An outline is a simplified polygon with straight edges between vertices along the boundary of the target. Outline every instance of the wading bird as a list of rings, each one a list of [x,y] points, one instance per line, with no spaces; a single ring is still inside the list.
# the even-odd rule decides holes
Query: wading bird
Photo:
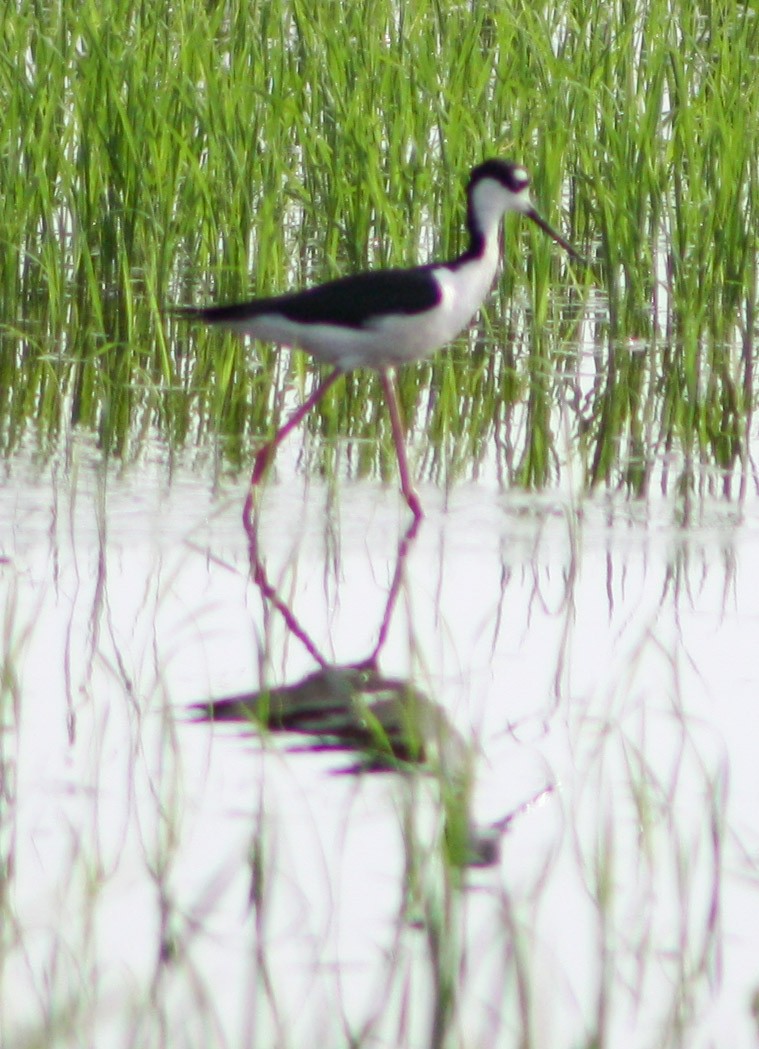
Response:
[[[445,262],[435,262],[410,268],[378,270],[343,277],[302,291],[235,304],[179,308],[178,313],[252,338],[306,350],[318,361],[333,365],[332,371],[256,455],[250,488],[259,483],[278,446],[343,374],[359,366],[378,370],[389,409],[403,495],[416,519],[422,516],[421,504],[410,479],[393,368],[425,357],[448,343],[468,325],[493,285],[499,259],[498,225],[507,212],[517,212],[532,220],[575,259],[584,262],[572,246],[541,217],[529,198],[530,175],[522,165],[491,158],[472,170],[467,188],[467,228],[470,243],[460,256]]]

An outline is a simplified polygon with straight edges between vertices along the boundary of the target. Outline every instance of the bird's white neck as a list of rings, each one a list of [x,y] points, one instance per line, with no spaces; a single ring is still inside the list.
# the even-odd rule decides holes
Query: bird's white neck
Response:
[[[498,182],[490,179],[485,179],[476,183],[469,192],[467,203],[467,227],[470,238],[470,244],[466,254],[470,256],[480,256],[497,257],[499,248],[498,243],[500,225],[504,215],[508,211],[523,213],[530,211],[531,203],[526,188],[518,194],[511,192]]]

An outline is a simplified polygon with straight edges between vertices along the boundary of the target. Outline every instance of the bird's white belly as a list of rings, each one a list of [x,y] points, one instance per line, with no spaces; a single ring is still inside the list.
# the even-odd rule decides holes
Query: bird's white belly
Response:
[[[230,325],[240,333],[262,340],[303,349],[319,360],[336,365],[347,371],[357,367],[381,368],[398,365],[425,357],[450,342],[469,324],[491,287],[497,264],[497,252],[489,253],[455,268],[437,267],[433,272],[441,288],[441,300],[433,309],[422,312],[381,316],[360,328],[329,324],[298,323],[275,314],[259,316]]]
[[[359,367],[381,368],[398,364],[425,356],[442,343],[433,330],[435,325],[422,320],[417,314],[386,318],[361,328],[328,324],[300,324],[275,316],[262,316],[234,326],[239,332],[262,341],[270,341],[281,345],[300,348],[312,354],[317,360],[336,365],[346,371]],[[442,341],[447,341],[449,337],[444,336]]]

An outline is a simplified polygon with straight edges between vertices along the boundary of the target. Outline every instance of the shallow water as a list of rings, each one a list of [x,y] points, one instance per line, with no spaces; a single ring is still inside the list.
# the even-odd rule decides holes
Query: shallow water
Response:
[[[2,701],[3,869],[2,1043],[13,1046],[22,1033],[55,1045],[150,1045],[341,1044],[350,1032],[378,1046],[429,1045],[446,1030],[451,1044],[616,1045],[755,1045],[751,998],[759,984],[754,948],[759,935],[756,633],[759,614],[758,502],[699,502],[697,521],[683,528],[678,504],[501,492],[488,481],[420,491],[427,516],[403,563],[403,586],[379,661],[383,673],[411,680],[442,705],[476,753],[475,819],[496,821],[551,785],[556,788],[513,820],[496,867],[466,873],[460,891],[434,848],[440,811],[434,782],[393,776],[334,776],[344,758],[287,748],[233,728],[196,724],[187,714],[192,702],[301,678],[315,668],[313,658],[252,583],[240,514],[245,485],[225,480],[213,494],[192,470],[167,469],[158,450],[136,469],[107,471],[84,452],[76,469],[17,470],[0,506],[0,540],[6,692]],[[331,491],[289,473],[285,464],[262,498],[259,543],[269,576],[313,646],[330,662],[356,663],[375,647],[407,514],[394,486],[348,482]]]

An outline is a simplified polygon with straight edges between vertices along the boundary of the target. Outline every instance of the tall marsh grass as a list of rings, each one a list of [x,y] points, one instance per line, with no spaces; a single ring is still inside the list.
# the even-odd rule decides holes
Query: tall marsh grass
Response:
[[[549,3],[374,0],[345,4],[277,0],[212,4],[85,3],[6,5],[2,14],[0,164],[0,446],[6,457],[26,441],[45,454],[79,427],[97,431],[104,451],[130,458],[155,431],[176,448],[217,441],[225,462],[244,465],[252,445],[270,431],[283,383],[311,384],[312,363],[261,345],[252,357],[233,340],[175,328],[164,313],[170,303],[270,293],[369,266],[406,263],[461,251],[463,189],[470,166],[492,153],[518,158],[533,170],[536,202],[596,263],[581,273],[518,222],[508,223],[505,272],[477,328],[434,360],[401,373],[402,400],[409,424],[423,430],[426,475],[443,481],[468,471],[494,449],[505,481],[540,486],[559,478],[567,433],[586,480],[645,489],[675,454],[680,480],[705,463],[729,474],[748,463],[757,296],[759,21],[751,4],[553,0]],[[375,407],[376,379],[362,372],[337,385],[309,425],[324,437],[371,438],[355,458],[359,471],[392,470],[387,420]]]

